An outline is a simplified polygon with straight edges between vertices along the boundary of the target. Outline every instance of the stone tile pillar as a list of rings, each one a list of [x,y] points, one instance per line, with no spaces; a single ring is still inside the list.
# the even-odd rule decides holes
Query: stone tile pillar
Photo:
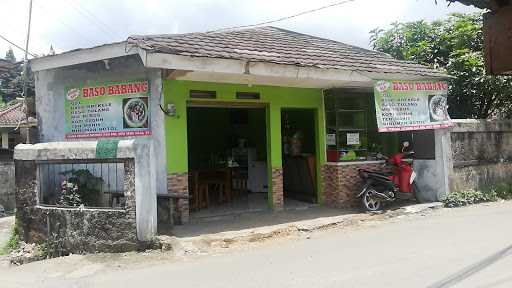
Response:
[[[43,239],[46,237],[35,237],[31,230],[32,218],[33,216],[31,212],[33,211],[38,202],[38,198],[37,191],[39,190],[37,186],[37,167],[35,161],[21,161],[15,160],[15,175],[16,191],[15,195],[16,207],[16,228],[23,241],[28,242],[34,241],[34,238]]]
[[[284,209],[284,205],[283,184],[283,169],[281,168],[272,168],[272,206],[274,211],[279,211]]]
[[[169,193],[174,193],[180,196],[189,196],[188,173],[187,171],[182,173],[172,173],[168,174],[167,179],[167,185]],[[183,224],[189,222],[190,216],[189,199],[178,199],[174,203],[173,217]]]

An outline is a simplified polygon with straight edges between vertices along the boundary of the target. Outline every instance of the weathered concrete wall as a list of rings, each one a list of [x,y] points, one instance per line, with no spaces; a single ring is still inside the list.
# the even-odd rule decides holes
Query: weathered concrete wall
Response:
[[[452,165],[452,159],[450,143],[450,130],[446,129],[439,129],[434,130],[435,144],[435,159],[431,160],[415,159],[413,162],[413,169],[418,174],[415,181],[419,189],[418,198],[422,201],[438,201],[444,198],[450,190],[449,185],[449,177]]]
[[[14,155],[16,168],[16,202],[18,227],[22,232],[22,236],[25,241],[40,243],[47,241],[61,241],[65,249],[70,252],[118,251],[126,251],[135,249],[139,243],[149,242],[156,233],[156,193],[150,189],[146,189],[150,184],[150,179],[145,172],[149,170],[149,163],[147,159],[150,152],[149,145],[146,141],[125,140],[119,142],[116,160],[124,161],[124,194],[126,201],[124,209],[101,209],[46,206],[40,205],[38,192],[37,166],[36,161],[58,160],[62,161],[95,159],[97,142],[93,141],[77,142],[63,142],[41,143],[33,145],[20,144],[16,147]]]
[[[159,106],[162,92],[161,70],[157,69],[145,69],[137,56],[128,56],[108,60],[108,69],[103,61],[96,62],[55,69],[35,72],[37,117],[39,125],[39,138],[41,142],[66,141],[63,121],[64,117],[64,106],[65,88],[81,84],[125,80],[147,79],[150,83],[150,110],[152,136],[136,138],[150,143],[150,155],[147,159],[149,167],[146,177],[150,177],[153,181],[145,189],[153,189],[159,194],[167,194],[167,179],[165,148],[164,115]]]
[[[125,187],[126,205],[124,209],[92,209],[49,207],[39,206],[37,191],[37,165],[35,160],[16,160],[16,184],[17,188],[16,197],[16,216],[18,228],[23,241],[30,243],[47,243],[65,251],[74,253],[91,252],[120,252],[134,250],[137,246],[135,211],[134,166],[133,161],[125,163]]]
[[[6,211],[10,211],[14,210],[15,206],[15,195],[14,166],[14,162],[10,161],[0,161],[0,205],[2,205]]]
[[[450,187],[451,191],[456,191],[466,189],[481,189],[495,184],[512,182],[512,120],[455,120],[456,125],[451,132],[451,147],[453,155],[453,169],[450,175]]]

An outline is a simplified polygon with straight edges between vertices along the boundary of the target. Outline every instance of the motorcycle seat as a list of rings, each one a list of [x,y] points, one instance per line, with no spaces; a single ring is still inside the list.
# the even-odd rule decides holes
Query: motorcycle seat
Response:
[[[364,169],[358,169],[361,171],[367,173],[371,178],[371,176],[381,178],[385,178],[387,179],[388,177],[393,175],[393,173],[390,173],[380,172]]]

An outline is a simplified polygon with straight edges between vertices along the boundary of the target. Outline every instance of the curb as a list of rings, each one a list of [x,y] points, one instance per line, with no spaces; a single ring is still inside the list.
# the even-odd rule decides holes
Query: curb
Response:
[[[297,236],[318,231],[336,228],[342,226],[349,227],[369,221],[376,221],[394,218],[405,215],[417,214],[444,207],[442,202],[435,202],[433,203],[417,204],[399,208],[400,209],[386,211],[383,213],[371,213],[350,214],[338,216],[324,217],[311,220],[306,220],[286,223],[269,226],[217,233],[190,237],[163,236],[157,236],[156,241],[163,251],[168,251],[173,253],[178,256],[194,254],[208,254],[212,249],[219,248],[228,248],[242,244],[246,244],[293,236]]]

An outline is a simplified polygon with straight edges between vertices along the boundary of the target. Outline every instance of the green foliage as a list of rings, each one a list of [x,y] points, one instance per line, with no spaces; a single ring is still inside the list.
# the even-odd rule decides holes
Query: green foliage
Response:
[[[4,59],[10,61],[11,63],[15,63],[16,61],[16,59],[12,48],[8,48],[10,49],[7,51]]]
[[[17,97],[21,97],[23,93],[23,63],[16,63],[16,59],[12,50],[12,48],[6,52],[5,60],[7,60],[16,65],[8,71],[4,73],[0,74],[0,102],[7,103],[13,100]],[[28,78],[27,95],[29,98],[35,95],[33,72],[32,74],[31,71],[27,71]]]
[[[474,14],[452,14],[446,19],[431,22],[421,21],[402,23],[393,23],[389,29],[378,28],[371,31],[371,42],[374,49],[388,54],[397,59],[413,61],[436,68],[446,70],[447,74],[455,77],[450,82],[450,86],[448,102],[450,115],[454,118],[490,118],[494,117],[511,118],[512,111],[512,77],[490,76],[485,73],[483,54],[482,16],[479,12]]]
[[[493,191],[483,192],[470,189],[471,190],[467,190],[456,192],[451,193],[443,200],[445,207],[459,207],[474,204],[485,202],[493,201],[497,201],[497,196]]]
[[[482,191],[472,190],[472,189],[454,192],[450,193],[443,201],[446,207],[459,207],[478,203],[487,202],[497,201],[501,199],[506,200],[512,199],[512,185],[503,183],[480,190]]]
[[[505,184],[500,184],[492,188],[496,194],[498,198],[505,200],[511,200],[512,198],[512,184],[507,184],[503,183]]]
[[[1,255],[7,254],[16,249],[19,247],[19,238],[16,227],[14,225],[11,230],[10,238],[9,239],[5,246],[1,249],[0,254]]]
[[[79,192],[77,183],[75,183],[68,181],[63,181],[61,185],[61,193],[60,204],[66,206],[72,206],[74,207],[79,206],[83,203],[82,202]]]
[[[69,206],[78,206],[83,205],[92,207],[97,206],[100,201],[101,193],[101,186],[104,181],[101,177],[97,177],[88,170],[86,169],[81,169],[77,170],[73,170],[62,172],[63,175],[67,176],[67,180],[62,182],[61,187],[61,204]]]

